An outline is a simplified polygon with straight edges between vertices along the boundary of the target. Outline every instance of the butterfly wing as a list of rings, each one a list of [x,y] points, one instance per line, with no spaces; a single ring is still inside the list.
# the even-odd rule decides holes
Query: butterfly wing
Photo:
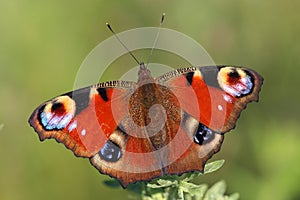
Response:
[[[73,91],[54,98],[40,105],[32,114],[29,120],[30,125],[33,127],[38,134],[41,141],[48,138],[53,138],[62,143],[68,148],[73,151],[76,156],[89,157],[99,152],[112,132],[117,128],[117,125],[125,113],[126,109],[121,109],[127,107],[126,102],[127,97],[130,95],[130,90],[135,87],[135,82],[115,81],[111,81]],[[121,106],[112,109],[112,104],[117,104]]]
[[[32,114],[29,120],[30,124],[38,134],[41,141],[50,138],[55,138],[57,142],[62,143],[77,156],[89,158],[92,165],[96,167],[101,173],[117,178],[124,187],[129,184],[141,180],[148,180],[154,177],[163,175],[157,164],[158,157],[150,152],[155,151],[149,139],[146,131],[141,131],[141,127],[134,125],[129,114],[129,104],[134,104],[134,102],[129,102],[133,93],[137,89],[137,84],[133,82],[121,81],[111,81],[78,90],[59,96],[48,101],[39,106]],[[127,127],[126,133],[121,124],[130,124],[130,132]]]
[[[246,68],[229,66],[209,66],[207,67],[195,67],[178,69],[165,74],[157,79],[158,83],[166,86],[174,93],[181,103],[181,108],[200,122],[211,129],[219,133],[224,133],[234,128],[236,122],[241,112],[250,101],[258,101],[258,94],[262,85],[263,79],[257,72]]]
[[[223,134],[234,128],[237,120],[241,112],[249,102],[258,100],[258,96],[262,83],[263,79],[259,74],[252,70],[240,67],[224,66],[211,66],[207,67],[194,67],[178,69],[165,74],[157,79],[158,83],[168,87],[174,94],[180,103],[183,115],[181,125],[179,131],[172,134],[178,134],[182,135],[181,143],[189,143],[189,148],[181,155],[175,155],[180,158],[166,168],[166,173],[182,174],[183,172],[196,170],[203,171],[204,165],[209,158],[220,149],[223,139]],[[169,148],[171,153],[168,155],[171,160],[174,157],[174,152],[178,151],[179,145],[175,143],[170,143]]]

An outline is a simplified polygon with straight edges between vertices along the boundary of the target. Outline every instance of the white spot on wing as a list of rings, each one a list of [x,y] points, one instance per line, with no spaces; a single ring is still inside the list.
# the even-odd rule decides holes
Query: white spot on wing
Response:
[[[218,105],[218,110],[223,111],[223,107],[220,105]]]
[[[69,125],[68,130],[70,132],[74,130],[76,127],[77,129],[77,121],[76,120],[74,121]]]
[[[120,152],[119,150],[118,155],[117,157],[120,158],[121,156],[121,150]]]
[[[81,131],[81,135],[84,136],[86,135],[86,129],[84,129]]]
[[[226,102],[231,103],[232,103],[232,99],[229,95],[225,94],[224,93],[223,97]]]

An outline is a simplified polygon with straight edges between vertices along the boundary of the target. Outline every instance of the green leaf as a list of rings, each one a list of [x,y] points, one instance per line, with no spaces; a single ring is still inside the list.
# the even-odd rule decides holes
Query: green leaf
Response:
[[[182,199],[183,200],[184,198],[184,190],[183,192],[182,188],[178,188],[177,194],[178,196],[178,198],[176,198],[181,200]]]
[[[172,180],[162,179],[158,179],[157,182],[158,184],[163,186],[166,187],[170,186],[171,185],[177,185],[178,183],[178,181],[176,180]]]
[[[152,188],[159,188],[168,187],[172,185],[176,185],[178,184],[177,180],[171,180],[160,178],[162,179],[158,179],[157,178],[156,183],[149,183],[148,182],[147,187]]]
[[[229,196],[224,195],[226,190],[226,185],[225,181],[220,181],[216,183],[209,189],[208,189],[203,200],[238,200],[239,198],[239,194],[237,193],[235,193]]]
[[[154,193],[156,194],[152,194],[151,197],[147,196],[145,196],[141,199],[146,200],[165,200],[166,198],[164,195],[164,193]]]
[[[208,190],[204,198],[204,200],[211,200],[224,199],[220,197],[223,197],[226,190],[226,185],[225,181],[220,181],[216,183],[209,189]]]
[[[204,173],[202,174],[202,173],[197,171],[193,172],[189,172],[182,175],[183,179],[183,181],[188,181],[192,180],[197,177],[201,175],[205,174],[211,173],[217,170],[222,167],[225,161],[226,160],[216,160],[218,161],[214,161],[210,163],[207,163],[204,168]]]
[[[204,174],[212,173],[213,172],[217,170],[222,167],[225,161],[226,160],[218,160],[213,162],[212,162],[205,165],[204,170]]]
[[[191,196],[195,196],[195,195],[202,198],[204,195],[204,194],[207,189],[207,185],[205,184],[198,185],[191,183],[185,182],[181,182],[180,184],[180,188],[186,193],[190,194]]]
[[[235,194],[230,195],[228,199],[229,200],[238,200],[240,197],[241,196],[237,193],[233,193]]]
[[[201,173],[196,171],[194,172],[190,172],[186,173],[183,175],[181,176],[183,177],[182,181],[186,181],[186,182],[190,181],[199,176],[203,174]]]

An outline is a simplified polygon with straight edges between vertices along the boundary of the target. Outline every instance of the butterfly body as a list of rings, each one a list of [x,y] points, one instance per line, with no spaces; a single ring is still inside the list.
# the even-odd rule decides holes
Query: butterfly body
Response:
[[[252,70],[240,67],[224,66],[196,67],[182,68],[167,73],[157,78],[153,78],[145,65],[141,63],[137,82],[121,81],[109,81],[61,95],[44,103],[35,110],[29,119],[29,123],[39,135],[41,140],[53,138],[62,143],[77,156],[89,158],[92,164],[102,173],[107,174],[118,179],[123,187],[138,181],[147,181],[159,176],[170,174],[180,174],[190,171],[202,171],[207,160],[220,149],[224,137],[224,133],[234,128],[237,118],[249,102],[258,100],[258,95],[263,80],[261,76]]]

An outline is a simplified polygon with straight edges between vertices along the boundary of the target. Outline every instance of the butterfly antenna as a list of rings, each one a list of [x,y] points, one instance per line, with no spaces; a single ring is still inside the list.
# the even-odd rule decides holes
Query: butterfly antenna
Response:
[[[108,28],[113,34],[116,38],[127,51],[132,57],[139,65],[141,64],[138,60],[134,55],[128,48],[121,40],[118,36],[114,31],[108,22],[107,24],[106,22],[106,25]]]
[[[153,45],[151,49],[151,51],[146,63],[146,66],[148,66],[150,59],[153,54],[154,49],[157,43],[161,28],[165,18],[165,13],[163,13],[161,19],[158,31],[155,38]]]

